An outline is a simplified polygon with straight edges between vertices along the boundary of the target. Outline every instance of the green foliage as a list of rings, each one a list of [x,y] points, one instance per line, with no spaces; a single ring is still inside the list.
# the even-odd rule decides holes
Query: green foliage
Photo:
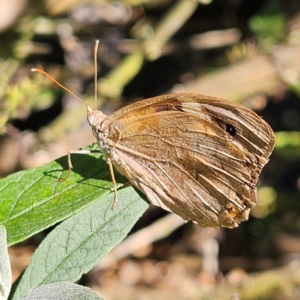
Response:
[[[81,155],[79,160],[77,155],[72,155],[72,161],[75,168],[67,178],[67,157],[63,157],[42,167],[14,174],[0,181],[0,191],[2,196],[0,201],[1,209],[1,224],[6,225],[9,245],[19,242],[61,221],[64,221],[54,229],[42,243],[35,253],[30,264],[24,273],[17,287],[12,299],[22,299],[32,290],[40,286],[61,281],[73,282],[79,279],[83,273],[87,272],[113,248],[125,238],[130,230],[148,206],[147,202],[141,199],[138,193],[131,187],[118,191],[118,202],[115,209],[111,209],[114,199],[108,166],[99,153],[91,155]],[[65,178],[62,182],[58,180]]]
[[[299,158],[300,150],[300,132],[294,132],[277,132],[276,135],[276,151],[281,153],[280,154],[282,155],[289,159],[295,159]]]
[[[275,12],[258,14],[252,17],[249,22],[249,26],[254,33],[259,43],[265,48],[276,45],[285,39],[287,35],[287,20],[286,16],[282,13],[278,13],[278,11]]]
[[[32,289],[42,285],[63,281],[73,282],[79,279],[83,273],[87,272],[114,247],[122,241],[127,235],[129,231],[147,207],[147,203],[141,200],[137,193],[135,193],[133,187],[119,191],[119,196],[120,200],[114,210],[111,209],[111,204],[113,200],[113,195],[111,194],[98,200],[63,222],[54,229],[41,244],[34,254],[30,264],[23,275],[19,285],[14,295],[13,299],[21,299]]]

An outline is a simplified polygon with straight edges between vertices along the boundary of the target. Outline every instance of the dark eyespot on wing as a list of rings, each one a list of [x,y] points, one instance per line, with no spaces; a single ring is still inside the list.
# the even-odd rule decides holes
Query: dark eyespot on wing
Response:
[[[236,130],[234,126],[230,124],[226,124],[226,129],[227,133],[228,133],[232,136],[234,136],[236,134]]]
[[[216,123],[216,124],[230,135],[233,137],[237,134],[237,131],[235,126],[229,123],[228,123],[223,120],[217,118],[211,117],[211,120]]]

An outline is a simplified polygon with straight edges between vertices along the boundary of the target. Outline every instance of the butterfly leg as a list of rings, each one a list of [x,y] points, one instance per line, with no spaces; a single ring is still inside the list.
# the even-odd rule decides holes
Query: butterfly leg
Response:
[[[97,150],[71,150],[68,154],[68,168],[69,166],[68,172],[66,177],[64,178],[59,179],[60,182],[64,181],[68,178],[70,174],[72,169],[74,168],[72,164],[71,158],[71,154],[85,154],[98,153],[101,151]],[[111,208],[114,209],[117,203],[117,186],[114,174],[113,166],[110,158],[108,156],[107,158],[107,163],[108,163],[114,189],[114,200],[113,204]]]
[[[108,163],[111,176],[113,185],[114,187],[114,201],[112,206],[111,209],[114,209],[117,203],[117,186],[114,174],[113,166],[110,158],[108,156],[107,158],[107,163]]]
[[[89,154],[97,152],[99,152],[99,150],[92,150],[94,151],[88,150],[71,150],[70,152],[69,150],[68,157],[68,172],[66,176],[66,177],[59,179],[59,182],[62,182],[66,180],[70,175],[72,169],[74,168],[71,161],[71,154]]]

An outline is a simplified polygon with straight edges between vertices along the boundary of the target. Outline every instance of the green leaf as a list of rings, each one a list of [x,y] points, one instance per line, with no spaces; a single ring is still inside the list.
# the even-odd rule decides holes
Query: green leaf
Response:
[[[23,300],[62,300],[60,299],[69,300],[81,300],[85,299],[92,300],[104,300],[101,298],[94,292],[90,289],[76,284],[65,282],[61,282],[59,283],[49,284],[35,289],[30,292]]]
[[[147,208],[149,203],[142,200],[131,186],[118,192],[118,196],[119,200],[115,209],[111,210],[111,204],[113,200],[113,193],[93,203],[75,215],[66,220],[55,228],[42,243],[33,255],[31,262],[24,274],[13,298],[14,300],[23,298],[30,290],[39,286],[60,281],[67,281],[72,282],[78,280],[82,274],[87,272],[102,258],[113,248],[125,238],[132,227]]]
[[[61,221],[84,208],[91,203],[108,194],[113,190],[109,168],[101,154],[85,155],[72,154],[72,161],[74,168],[67,179],[68,172],[67,157],[63,157],[55,161],[38,168],[16,173],[0,181],[0,191],[1,195],[0,204],[1,210],[0,219],[0,223],[6,226],[8,238],[8,246],[20,242],[33,235]],[[120,182],[125,180],[120,177],[115,178]],[[63,178],[66,178],[62,183],[58,180]]]
[[[12,280],[12,274],[9,257],[7,247],[6,231],[5,226],[1,225],[0,226],[0,299],[7,299],[11,288]]]

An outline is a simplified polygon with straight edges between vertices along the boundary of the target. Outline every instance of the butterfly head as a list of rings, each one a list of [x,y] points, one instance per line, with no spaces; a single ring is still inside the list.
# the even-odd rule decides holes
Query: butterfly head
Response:
[[[98,110],[93,110],[90,105],[87,104],[86,106],[87,108],[87,119],[90,126],[92,127],[93,131],[97,131],[103,121],[107,116],[100,111]]]
[[[86,105],[87,109],[87,118],[88,122],[92,129],[93,134],[97,140],[97,142],[100,148],[100,151],[106,154],[110,152],[107,144],[106,139],[108,135],[108,132],[103,130],[102,125],[103,121],[105,120],[107,116],[105,114],[98,110],[93,110],[88,104]]]

